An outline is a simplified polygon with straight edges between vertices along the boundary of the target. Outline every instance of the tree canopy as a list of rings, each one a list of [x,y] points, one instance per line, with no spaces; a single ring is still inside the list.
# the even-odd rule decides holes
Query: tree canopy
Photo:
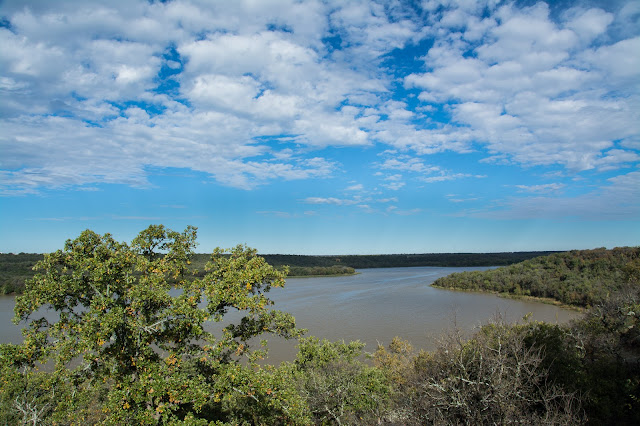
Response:
[[[432,285],[436,287],[475,291],[480,290],[511,294],[517,296],[529,296],[554,299],[564,304],[582,307],[592,306],[606,301],[613,294],[629,286],[633,287],[640,285],[640,247],[621,247],[609,250],[602,248],[590,250],[576,250],[539,257],[508,266],[485,271],[470,271],[451,274],[435,281]]]
[[[228,250],[214,249],[203,278],[187,277],[188,266],[196,244],[196,229],[190,226],[183,232],[176,232],[159,225],[145,229],[129,244],[117,242],[109,234],[101,235],[86,230],[77,238],[66,242],[64,249],[47,255],[35,266],[39,272],[27,285],[25,293],[17,298],[15,321],[31,321],[24,332],[24,343],[15,349],[12,359],[15,364],[31,368],[49,362],[55,373],[56,380],[89,389],[97,383],[112,382],[106,393],[104,409],[106,418],[117,423],[140,424],[201,418],[223,418],[229,402],[239,398],[250,399],[255,407],[247,407],[246,417],[261,404],[267,404],[272,412],[284,418],[297,415],[295,398],[282,398],[275,384],[266,383],[256,362],[267,354],[264,347],[254,350],[249,343],[255,337],[269,332],[289,339],[300,334],[291,315],[271,309],[272,301],[265,295],[273,287],[283,286],[286,271],[277,271],[256,254],[255,250],[242,246]],[[206,322],[221,322],[229,309],[243,312],[240,321],[223,327],[218,336],[207,329]],[[43,308],[52,308],[57,314],[56,320],[49,320],[42,314]],[[261,391],[270,397],[264,400],[254,396]]]

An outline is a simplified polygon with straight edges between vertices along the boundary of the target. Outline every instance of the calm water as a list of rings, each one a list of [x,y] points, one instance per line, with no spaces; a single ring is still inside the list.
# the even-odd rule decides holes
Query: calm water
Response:
[[[308,334],[332,340],[360,340],[366,343],[366,351],[374,351],[378,342],[387,345],[395,335],[410,340],[417,348],[432,349],[442,332],[456,324],[464,330],[470,331],[501,313],[510,321],[517,321],[530,312],[534,320],[563,323],[578,316],[577,312],[546,304],[506,299],[486,294],[457,292],[438,289],[429,286],[434,280],[454,272],[488,268],[457,268],[417,267],[413,268],[361,269],[358,275],[342,277],[306,278],[288,278],[285,289],[273,289],[269,295],[276,303],[275,308],[294,314],[298,326],[309,330]],[[20,328],[9,321],[13,315],[14,297],[0,297],[0,324],[4,325],[0,331],[0,342],[21,342]],[[270,340],[271,362],[293,358],[294,344]]]

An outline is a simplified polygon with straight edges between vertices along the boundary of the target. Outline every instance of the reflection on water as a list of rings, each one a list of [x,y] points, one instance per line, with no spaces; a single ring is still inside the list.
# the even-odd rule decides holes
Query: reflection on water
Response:
[[[436,279],[454,272],[488,268],[461,268],[415,267],[411,268],[364,269],[355,276],[288,279],[285,288],[274,289],[268,294],[275,302],[275,308],[291,313],[295,316],[298,326],[309,330],[308,334],[332,340],[360,340],[366,343],[366,351],[374,351],[378,342],[387,345],[395,335],[410,340],[416,348],[432,349],[438,336],[456,323],[458,327],[469,331],[499,314],[511,321],[517,321],[530,312],[533,320],[562,323],[578,316],[577,312],[546,304],[500,298],[494,295],[458,292],[438,289],[428,286]],[[14,297],[0,297],[0,324],[4,325],[0,331],[0,342],[19,342],[21,338],[19,328],[9,322],[13,314]],[[289,342],[283,343],[270,339],[270,362],[293,358],[295,343]]]

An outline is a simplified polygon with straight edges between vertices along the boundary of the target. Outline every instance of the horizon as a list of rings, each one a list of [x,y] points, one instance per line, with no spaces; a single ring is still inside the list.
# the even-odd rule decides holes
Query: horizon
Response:
[[[634,0],[534,1],[464,1],[424,0],[419,2],[286,0],[201,2],[197,0],[150,1],[4,0],[0,10],[0,252],[53,252],[88,228],[127,243],[152,223],[178,231],[197,226],[200,251],[243,244],[269,254],[341,256],[348,255],[492,253],[580,250],[640,245],[640,2]]]

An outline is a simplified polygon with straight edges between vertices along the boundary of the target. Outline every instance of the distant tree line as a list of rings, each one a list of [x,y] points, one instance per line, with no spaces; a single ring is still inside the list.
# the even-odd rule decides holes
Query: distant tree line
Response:
[[[610,296],[629,284],[640,280],[640,247],[623,247],[610,250],[603,248],[591,250],[577,250],[538,257],[505,267],[484,271],[470,271],[452,274],[435,281],[432,285],[436,287],[476,291],[489,291],[520,296],[529,296],[553,299],[568,305],[587,307],[606,301]]]
[[[357,272],[353,267],[338,265],[328,266],[324,267],[320,266],[307,267],[297,266],[289,266],[288,276],[291,277],[320,276],[353,275]]]
[[[430,266],[437,267],[464,267],[487,266],[502,266],[512,264],[540,256],[555,253],[551,251],[538,251],[532,252],[477,253],[447,253],[411,254],[361,255],[323,256],[293,255],[270,254],[262,255],[267,262],[275,266],[283,265],[312,267],[317,266],[327,267],[337,265],[343,265],[357,269],[374,268]]]
[[[34,265],[45,257],[41,254],[28,253],[10,254],[1,253],[0,256],[0,294],[21,293],[24,289],[26,280],[31,278],[36,274],[33,270]]]
[[[356,269],[396,267],[412,267],[423,266],[446,267],[504,266],[554,252],[506,252],[504,253],[453,253],[419,254],[367,255],[323,256],[271,254],[261,255],[268,263],[278,268],[289,266],[288,276],[313,276],[346,275],[354,274]],[[33,266],[43,258],[43,254],[22,253],[18,254],[0,254],[0,294],[20,293],[24,292],[25,280],[34,276]],[[193,271],[197,271],[196,276],[202,277],[204,273],[204,267],[209,258],[209,254],[194,254],[189,269]]]

